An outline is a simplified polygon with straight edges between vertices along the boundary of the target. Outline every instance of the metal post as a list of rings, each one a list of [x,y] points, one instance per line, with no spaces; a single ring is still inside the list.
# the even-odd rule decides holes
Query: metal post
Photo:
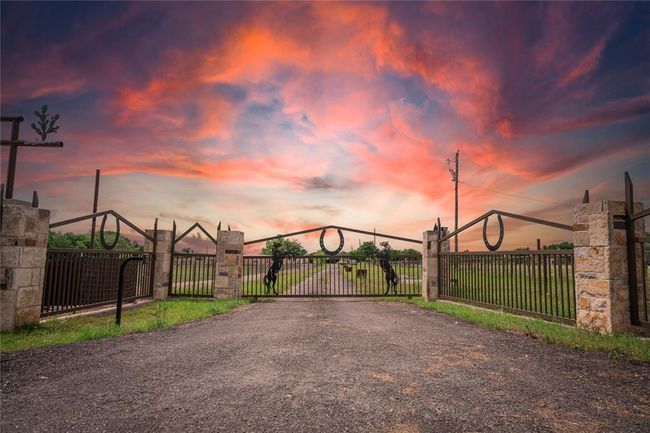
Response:
[[[455,160],[455,225],[454,230],[458,230],[458,194],[459,172],[459,150],[457,150]],[[458,240],[457,235],[454,236],[455,246],[455,252],[458,252]]]
[[[440,218],[437,218],[437,223],[434,227],[434,231],[436,231],[436,242],[437,254],[436,258],[437,276],[437,282],[438,298],[440,294],[440,289],[442,281],[442,275],[440,265],[441,261],[440,256],[440,252],[442,229]],[[427,281],[426,293],[428,299],[429,293],[428,282]],[[427,249],[429,249],[429,245],[427,243]],[[427,278],[428,281],[428,275]]]
[[[170,262],[170,266],[168,280],[168,296],[171,296],[172,292],[172,286],[174,270],[174,258],[176,239],[176,224],[174,219],[173,223],[171,239],[171,247]]]
[[[115,323],[117,327],[121,325],[121,317],[123,297],[124,281],[124,273],[126,266],[129,262],[136,261],[142,261],[144,257],[131,257],[124,260],[120,266],[119,275],[119,281],[117,297],[117,303]]]
[[[2,184],[0,186],[0,227],[1,229],[3,218],[3,214],[4,194],[5,186],[6,185]]]
[[[95,183],[94,192],[93,209],[92,214],[97,213],[98,203],[98,197],[100,177],[100,169],[96,169]],[[89,248],[93,249],[95,244],[96,226],[96,218],[93,218],[91,228],[91,238]]]
[[[628,172],[625,172],[625,200],[626,198],[625,214],[627,245],[627,255],[629,290],[630,308],[630,316],[632,325],[639,325],[638,285],[637,282],[636,257],[636,250],[634,222],[632,215],[634,212],[634,202],[633,185]]]
[[[13,198],[13,193],[15,176],[17,156],[18,145],[15,143],[10,144],[10,151],[9,155],[7,172],[6,191],[5,189],[6,198],[9,199]],[[11,142],[16,142],[19,138],[20,123],[23,119],[19,117],[12,120]]]
[[[153,296],[154,291],[156,259],[158,235],[158,218],[156,218],[154,225],[154,237],[152,249],[152,254],[150,274],[150,289]]]
[[[541,250],[541,240],[539,239],[536,240],[537,249],[538,251]]]

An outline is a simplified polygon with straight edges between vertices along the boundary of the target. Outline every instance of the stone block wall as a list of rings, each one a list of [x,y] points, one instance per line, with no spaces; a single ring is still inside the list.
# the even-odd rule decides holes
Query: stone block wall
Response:
[[[427,300],[437,299],[439,295],[438,279],[439,273],[438,264],[438,256],[439,252],[450,252],[450,247],[449,240],[444,241],[439,245],[437,241],[439,234],[437,230],[431,230],[423,233],[422,269],[422,297]],[[440,232],[440,237],[447,236],[447,227],[443,227]]]
[[[156,259],[154,273],[153,296],[156,299],[164,299],[168,297],[169,289],[169,278],[171,270],[172,240],[173,233],[169,230],[157,230],[157,237]],[[153,242],[145,238],[145,245],[144,247],[146,252],[153,252]],[[146,230],[146,234],[153,237],[155,232],[154,230]]]
[[[576,324],[580,327],[605,333],[626,331],[630,325],[630,307],[625,220],[625,203],[620,201],[599,201],[575,206],[573,214],[574,244],[574,264],[576,303]],[[644,232],[643,221],[639,221],[636,225],[637,236]],[[637,257],[637,268],[642,268],[640,253]],[[641,203],[635,210],[641,210]]]
[[[50,211],[32,207],[31,203],[7,198],[2,205],[3,216],[0,237],[0,326],[1,330],[12,330],[18,327],[39,322],[40,318],[43,286],[47,249],[50,215]]]
[[[241,297],[242,286],[243,254],[244,233],[239,231],[218,231],[217,236],[217,250],[215,280],[214,298],[219,299],[236,299]]]

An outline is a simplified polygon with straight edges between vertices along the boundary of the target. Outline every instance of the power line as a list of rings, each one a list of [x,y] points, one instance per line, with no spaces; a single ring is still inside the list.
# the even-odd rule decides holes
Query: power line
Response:
[[[573,205],[570,205],[549,200],[537,199],[535,198],[525,197],[513,194],[506,193],[499,191],[494,190],[480,186],[467,183],[468,182],[459,181],[461,184],[483,190],[489,191],[493,193],[507,196],[521,199],[526,200],[545,203],[558,205],[566,207],[570,207]]]

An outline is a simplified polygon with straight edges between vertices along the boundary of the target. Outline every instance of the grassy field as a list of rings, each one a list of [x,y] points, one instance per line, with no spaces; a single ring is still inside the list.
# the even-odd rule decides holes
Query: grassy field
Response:
[[[166,300],[153,302],[142,307],[123,311],[122,316],[122,326],[118,327],[114,325],[114,314],[98,316],[82,316],[61,320],[52,320],[35,325],[22,328],[12,332],[0,332],[0,351],[5,352],[56,345],[70,344],[75,342],[109,337],[170,327],[178,324],[227,312],[251,301],[245,300],[211,301],[203,300]]]
[[[199,262],[181,263],[177,262],[174,266],[174,282],[184,282],[198,280],[210,280],[213,278],[215,267],[214,263],[203,263]]]
[[[605,352],[614,357],[625,355],[634,360],[650,361],[650,339],[636,336],[632,334],[614,335],[603,335],[579,329],[575,327],[563,325],[542,320],[517,316],[510,314],[482,309],[450,302],[440,301],[427,301],[422,298],[407,299],[403,298],[381,298],[380,301],[396,300],[411,303],[423,308],[442,313],[470,321],[484,327],[523,334],[549,342],[585,351]]]
[[[563,318],[575,318],[575,298],[573,272],[573,267],[569,264],[544,266],[538,263],[505,263],[495,266],[482,266],[475,263],[461,263],[450,267],[448,276],[443,270],[442,276],[441,295],[504,307],[518,309]]]

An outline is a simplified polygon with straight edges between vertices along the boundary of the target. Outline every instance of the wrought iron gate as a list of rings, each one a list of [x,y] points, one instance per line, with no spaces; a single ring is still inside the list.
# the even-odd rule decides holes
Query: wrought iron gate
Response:
[[[179,252],[175,251],[176,244],[184,238],[197,227],[200,230],[216,245],[216,239],[198,222],[193,225],[178,237],[176,237],[176,224],[174,220],[173,224],[170,271],[169,278],[169,296],[213,297],[214,288],[214,274],[216,267],[216,254],[203,254]]]
[[[540,250],[540,243],[538,239],[538,252],[525,249],[510,251],[498,251],[504,239],[504,225],[502,216],[567,231],[572,231],[572,226],[498,210],[491,210],[451,233],[442,232],[439,218],[434,230],[438,235],[438,247],[441,252],[438,256],[440,298],[468,303],[569,324],[575,323],[576,312],[574,275],[573,266],[574,253],[572,249],[560,250]],[[483,221],[483,241],[488,251],[444,252],[442,243]],[[497,216],[499,235],[497,242],[492,243],[488,240],[487,229],[488,217]]]
[[[131,301],[152,296],[156,251],[157,219],[154,224],[154,234],[149,234],[115,211],[108,210],[53,223],[49,226],[52,229],[89,220],[94,222],[97,218],[102,218],[99,234],[99,244],[104,249],[86,248],[48,248],[41,306],[41,315],[50,315],[71,312],[115,303],[117,299],[119,268],[125,260],[135,257],[142,257],[141,261],[130,263],[125,270],[124,301]],[[140,235],[153,246],[153,252],[145,252],[129,250],[114,250],[120,238],[120,222],[124,224]],[[105,237],[106,222],[109,216],[115,217],[116,229],[113,241],[109,244]],[[89,247],[95,247],[94,233],[91,238]]]
[[[289,297],[394,296],[421,296],[421,277],[422,265],[421,258],[394,257],[387,242],[382,242],[383,249],[376,254],[365,256],[340,254],[344,245],[342,230],[421,244],[419,240],[336,226],[327,226],[245,242],[248,245],[321,230],[320,242],[322,253],[318,255],[294,256],[275,251],[272,256],[244,256],[242,296],[246,297],[269,296]],[[334,250],[327,250],[323,241],[327,229],[336,229],[339,236],[339,246]]]

